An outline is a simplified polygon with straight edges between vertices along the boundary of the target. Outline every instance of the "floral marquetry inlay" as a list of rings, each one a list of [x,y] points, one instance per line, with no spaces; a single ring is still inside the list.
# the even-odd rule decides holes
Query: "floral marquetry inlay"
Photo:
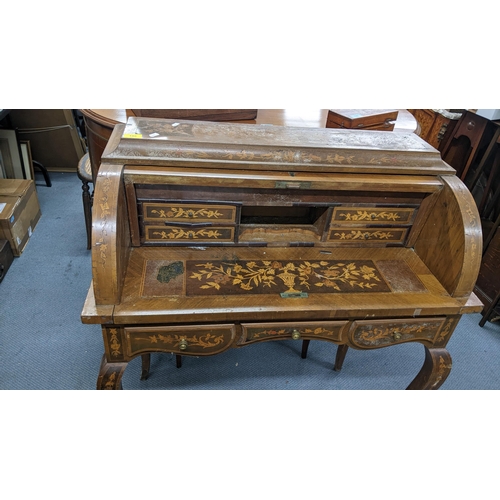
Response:
[[[260,339],[268,337],[285,336],[290,336],[292,332],[292,328],[269,328],[265,329],[256,331],[249,329],[249,340],[253,340]],[[330,336],[334,333],[330,330],[320,327],[316,328],[300,328],[301,335],[314,336]]]
[[[102,195],[98,201],[98,207],[100,219],[100,235],[96,243],[99,249],[100,260],[102,267],[106,267],[107,256],[109,243],[108,240],[108,218],[111,214],[111,208],[109,202],[108,195],[112,181],[107,176],[101,181],[102,191]]]
[[[120,356],[121,356],[121,345],[119,341],[118,336],[117,330],[118,329],[114,328],[109,330],[109,346],[111,353],[111,355],[115,357]]]
[[[382,223],[388,223],[400,225],[405,224],[410,224],[415,212],[414,208],[385,209],[377,208],[353,208],[335,207],[332,218],[332,223],[367,223],[371,224]]]
[[[159,218],[178,218],[197,219],[201,217],[211,219],[217,219],[223,215],[217,210],[199,209],[200,210],[187,209],[180,207],[171,207],[168,211],[162,210],[152,210],[151,213],[153,214],[157,214]]]
[[[361,331],[359,338],[360,340],[373,343],[383,339],[393,339],[396,337],[406,335],[414,335],[423,332],[425,329],[425,325],[406,325],[391,327],[366,329]]]
[[[378,231],[372,232],[353,230],[349,232],[338,232],[332,233],[336,238],[342,240],[390,240],[394,238],[393,233],[385,231]]]
[[[116,372],[112,372],[108,379],[107,380],[104,385],[104,389],[107,390],[111,390],[115,389],[116,381]]]
[[[340,261],[300,261],[296,262],[280,261],[194,262],[190,261],[188,269],[188,294],[192,295],[218,292],[231,294],[240,293],[286,293],[290,294],[308,292],[317,293],[377,291],[386,291],[390,290],[371,261],[344,262]]]
[[[357,210],[356,213],[349,212],[340,214],[340,217],[344,218],[347,221],[376,221],[380,220],[387,221],[396,221],[401,218],[398,213],[394,212],[369,212],[365,210]]]
[[[406,322],[387,324],[388,323],[377,325],[372,324],[358,326],[354,334],[354,340],[359,344],[363,346],[372,346],[374,347],[386,345],[401,341],[418,340],[434,340],[436,334],[444,321],[440,319],[433,321],[425,321],[414,323],[404,323]]]
[[[221,237],[221,233],[217,230],[209,230],[205,229],[197,230],[171,229],[170,230],[160,231],[155,231],[151,233],[156,236],[157,236],[161,239],[198,239],[203,238],[214,239],[218,239]]]
[[[209,333],[202,335],[195,335],[187,337],[183,335],[173,334],[164,335],[160,334],[151,335],[145,338],[138,337],[134,340],[149,342],[151,344],[168,344],[174,347],[179,347],[181,341],[187,341],[189,345],[199,347],[204,349],[216,347],[218,345],[224,342],[224,335],[216,335]]]
[[[238,124],[175,120],[156,121],[145,118],[130,117],[126,126],[119,147],[108,153],[108,157],[124,159],[128,157],[148,159],[162,159],[172,161],[230,162],[236,164],[254,164],[295,165],[345,167],[367,166],[371,168],[384,167],[389,169],[395,166],[417,168],[434,167],[439,160],[439,153],[412,133],[395,133],[342,130],[319,127],[288,127],[269,125]]]
[[[167,227],[146,226],[145,233],[145,241],[153,243],[170,242],[187,242],[196,241],[206,243],[213,241],[216,242],[230,243],[234,242],[234,227],[219,227],[215,228],[211,227],[199,229],[195,229],[191,226],[185,227]]]

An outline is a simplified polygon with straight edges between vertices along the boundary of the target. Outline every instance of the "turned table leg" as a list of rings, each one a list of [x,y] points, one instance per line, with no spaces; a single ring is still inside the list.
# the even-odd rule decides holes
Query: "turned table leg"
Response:
[[[141,375],[140,380],[145,380],[148,378],[150,369],[150,361],[151,357],[149,353],[141,355]]]
[[[105,355],[103,356],[97,381],[97,389],[100,390],[104,389],[111,390],[111,389],[118,390],[122,389],[121,379],[127,366],[128,362],[121,362],[109,363]]]
[[[424,363],[420,371],[407,388],[409,390],[438,389],[444,382],[448,376],[451,370],[452,364],[451,356],[447,350],[443,348],[428,348],[424,346],[425,350],[425,358]]]
[[[342,367],[346,354],[348,350],[348,346],[346,345],[338,345],[334,367],[334,371],[340,371]]]
[[[306,339],[307,340],[303,340],[302,344],[301,357],[302,359],[306,359],[310,340]]]

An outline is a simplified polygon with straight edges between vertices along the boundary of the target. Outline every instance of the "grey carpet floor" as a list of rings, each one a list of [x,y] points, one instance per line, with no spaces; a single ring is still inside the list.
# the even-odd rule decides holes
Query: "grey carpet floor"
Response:
[[[49,188],[37,176],[37,188],[42,216],[23,254],[15,260],[0,287],[0,389],[17,390],[94,390],[103,350],[100,327],[96,325],[82,325],[80,315],[91,279],[91,257],[87,248],[81,197],[81,183],[74,173],[51,173],[53,186]],[[276,341],[234,349],[214,357],[184,358],[182,369],[176,369],[174,355],[152,355],[151,375],[147,381],[139,381],[140,361],[137,357],[129,365],[123,377],[123,389],[156,389],[205,390],[209,389],[270,390],[403,390],[418,372],[423,362],[424,350],[420,344],[405,344],[385,349],[366,351],[349,350],[341,373],[331,370],[337,346],[319,341],[311,342],[307,360],[300,359],[300,342]],[[453,362],[452,372],[440,390],[495,390],[500,388],[500,324],[488,322],[483,329],[478,326],[480,314],[464,315],[448,346]]]

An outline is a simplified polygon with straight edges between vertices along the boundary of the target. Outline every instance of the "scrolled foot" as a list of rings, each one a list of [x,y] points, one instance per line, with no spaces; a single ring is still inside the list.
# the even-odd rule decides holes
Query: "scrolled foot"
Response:
[[[451,370],[452,364],[451,356],[447,350],[443,348],[428,348],[424,346],[425,350],[425,358],[424,363],[420,371],[407,388],[407,390],[436,390],[442,385],[448,376]]]
[[[121,379],[128,364],[128,362],[109,363],[105,355],[103,355],[97,382],[97,390],[118,390],[122,389]]]

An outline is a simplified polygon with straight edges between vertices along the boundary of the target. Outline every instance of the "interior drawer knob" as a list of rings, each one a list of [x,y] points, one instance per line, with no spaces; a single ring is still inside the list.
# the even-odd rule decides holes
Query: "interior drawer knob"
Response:
[[[295,328],[292,332],[292,339],[295,340],[299,340],[301,337],[301,332],[296,329]]]
[[[179,349],[183,351],[187,350],[188,346],[188,343],[186,339],[181,339],[179,343]]]

